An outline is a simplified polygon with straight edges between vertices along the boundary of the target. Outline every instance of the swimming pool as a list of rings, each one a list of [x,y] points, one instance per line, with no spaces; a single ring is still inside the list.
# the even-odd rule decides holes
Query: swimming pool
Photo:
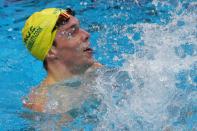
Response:
[[[0,25],[0,39],[1,45],[0,60],[0,78],[1,84],[0,93],[2,94],[0,98],[0,130],[33,130],[37,129],[58,130],[58,129],[69,130],[73,129],[78,130],[82,129],[87,130],[133,130],[137,131],[146,130],[184,130],[197,130],[197,44],[197,2],[194,0],[169,0],[165,1],[153,0],[82,0],[84,1],[74,0],[67,1],[59,0],[54,1],[50,0],[35,1],[33,0],[3,0],[0,4],[0,14],[1,18]],[[21,30],[27,17],[34,12],[49,7],[72,7],[76,12],[77,16],[81,22],[81,26],[91,33],[91,45],[95,51],[94,58],[109,68],[101,70],[95,82],[92,86],[101,101],[85,101],[81,110],[78,111],[78,114],[72,122],[61,125],[61,127],[56,127],[59,115],[42,114],[29,111],[22,106],[21,100],[29,91],[34,86],[38,85],[46,74],[42,67],[42,63],[34,59],[25,49],[21,39]],[[112,68],[119,68],[114,70]]]

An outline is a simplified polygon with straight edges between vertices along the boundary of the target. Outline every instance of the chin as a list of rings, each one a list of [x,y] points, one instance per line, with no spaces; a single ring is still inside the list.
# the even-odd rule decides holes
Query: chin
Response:
[[[84,74],[82,73],[86,72],[86,70],[87,70],[94,64],[94,60],[92,59],[88,59],[87,61],[87,59],[83,62],[79,63],[74,66],[73,65],[72,73],[77,74]]]
[[[91,66],[93,65],[95,61],[93,61],[95,60],[91,58],[90,60],[89,58],[87,64]]]
[[[94,60],[93,59],[89,59],[83,64],[83,68],[86,70],[89,68],[94,64]]]

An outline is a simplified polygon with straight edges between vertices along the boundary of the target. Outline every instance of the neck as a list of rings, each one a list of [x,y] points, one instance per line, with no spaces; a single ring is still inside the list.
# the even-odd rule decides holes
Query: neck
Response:
[[[76,75],[74,74],[70,71],[64,66],[59,63],[54,63],[56,64],[49,64],[48,67],[47,76],[43,82],[42,82],[41,86],[48,86],[56,83],[65,79],[68,79]]]
[[[70,69],[69,71],[68,68],[63,65],[59,63],[55,63],[57,64],[49,64],[48,69],[48,73],[46,79],[42,82],[41,87],[48,86],[56,83],[63,80],[71,78],[74,76],[82,74],[80,73],[82,72],[75,73],[77,72],[73,73]],[[90,72],[90,70],[98,68],[102,66],[100,63],[96,63],[96,61],[91,67],[86,69],[86,72]]]

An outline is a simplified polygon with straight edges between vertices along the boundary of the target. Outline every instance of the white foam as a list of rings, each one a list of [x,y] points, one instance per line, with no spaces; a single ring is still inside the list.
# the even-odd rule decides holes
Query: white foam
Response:
[[[126,58],[127,60],[121,69],[128,72],[132,80],[133,85],[132,89],[124,92],[125,98],[120,103],[120,105],[115,105],[113,101],[114,90],[113,87],[114,81],[112,76],[109,81],[104,82],[101,75],[97,80],[97,90],[102,96],[103,109],[107,107],[107,113],[102,117],[97,130],[122,130],[126,129],[133,130],[169,130],[182,130],[186,129],[185,124],[174,126],[173,122],[177,121],[180,116],[180,112],[183,107],[185,107],[189,100],[194,96],[196,97],[196,93],[187,94],[185,90],[180,89],[176,87],[176,74],[183,70],[190,70],[191,66],[197,59],[197,55],[186,55],[186,57],[182,58],[176,54],[175,48],[187,43],[191,43],[197,47],[197,29],[196,31],[197,24],[197,14],[188,11],[180,15],[172,14],[172,20],[166,25],[161,25],[149,23],[145,23],[132,25],[136,32],[140,32],[141,36],[141,39],[136,41],[132,38],[133,34],[125,34],[133,42],[137,51],[132,55],[128,55]],[[184,25],[180,26],[176,23],[180,21],[184,22]],[[170,108],[175,108],[175,113],[171,113]],[[140,42],[144,42],[144,46],[139,45]],[[182,94],[185,98],[178,99]],[[181,5],[176,8],[180,11]]]

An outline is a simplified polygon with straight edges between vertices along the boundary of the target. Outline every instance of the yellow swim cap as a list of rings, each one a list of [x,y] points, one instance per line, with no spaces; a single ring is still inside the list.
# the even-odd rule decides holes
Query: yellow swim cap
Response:
[[[51,47],[56,34],[56,30],[53,31],[55,25],[60,13],[64,12],[66,10],[55,8],[47,8],[49,9],[45,9],[39,12],[37,12],[30,16],[26,22],[24,27],[22,30],[22,35],[25,45],[32,55],[38,59],[43,61],[44,59]]]

